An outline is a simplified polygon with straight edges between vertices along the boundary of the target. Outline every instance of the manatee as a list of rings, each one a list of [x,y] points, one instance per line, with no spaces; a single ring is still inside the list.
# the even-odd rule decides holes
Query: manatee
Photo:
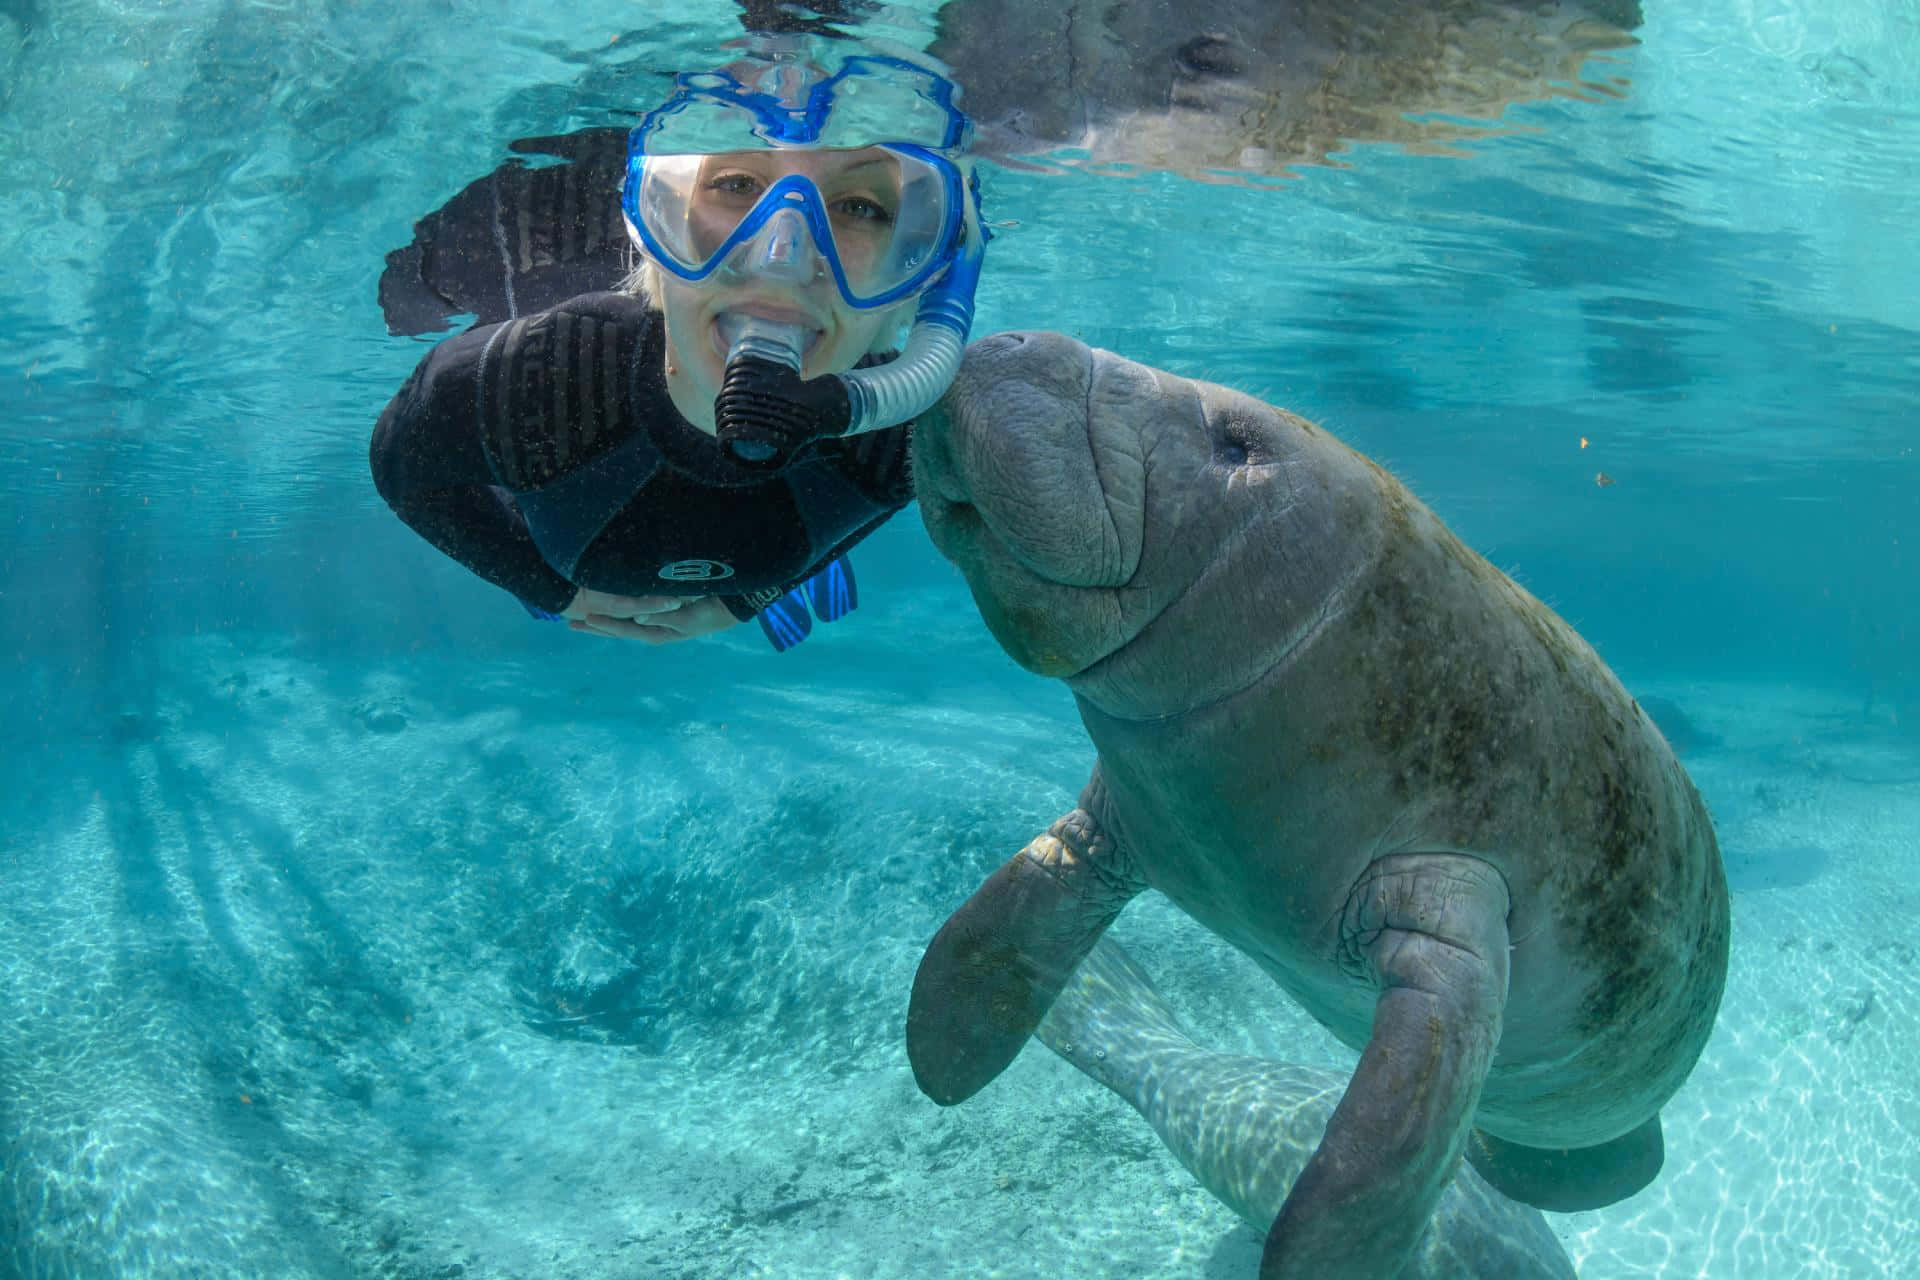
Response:
[[[1251,1225],[1264,1230],[1273,1220],[1333,1112],[1343,1081],[1335,1071],[1205,1050],[1193,1041],[1144,972],[1117,942],[1105,936],[1078,966],[1035,1033],[1046,1046],[1135,1107],[1202,1186]],[[1508,1280],[1573,1280],[1574,1268],[1540,1212],[1507,1199],[1464,1164],[1444,1188],[1399,1280],[1455,1280],[1470,1276]]]
[[[1405,1262],[1462,1156],[1503,1194],[1543,1209],[1609,1205],[1649,1184],[1664,1159],[1658,1111],[1686,1079],[1712,1028],[1724,983],[1729,935],[1726,879],[1707,811],[1670,747],[1599,657],[1566,623],[1455,537],[1391,475],[1302,418],[1228,389],[1160,372],[1052,333],[1000,334],[972,345],[952,390],[915,428],[915,483],[932,541],[962,571],[989,630],[1020,665],[1066,681],[1098,757],[1078,805],[993,874],[933,937],[914,980],[905,1033],[918,1085],[938,1103],[957,1104],[990,1082],[1017,1054],[1081,960],[1132,896],[1151,887],[1248,956],[1360,1059],[1351,1081],[1269,1230],[1262,1277],[1389,1277]]]
[[[1223,170],[1272,176],[1297,163],[1320,163],[1350,142],[1390,142],[1424,149],[1484,133],[1509,103],[1566,95],[1618,96],[1619,87],[1581,82],[1582,66],[1597,52],[1631,45],[1642,18],[1637,0],[1563,0],[1545,3],[1482,0],[1081,0],[1042,6],[1027,0],[956,0],[942,7],[932,53],[951,65],[988,154],[1016,158],[1076,147],[1092,165],[1122,164],[1196,175]]]

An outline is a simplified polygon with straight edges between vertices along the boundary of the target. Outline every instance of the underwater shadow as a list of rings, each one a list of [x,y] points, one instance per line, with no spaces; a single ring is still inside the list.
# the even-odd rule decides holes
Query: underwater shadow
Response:
[[[327,743],[313,757],[274,751],[279,704],[259,704],[207,679],[168,678],[151,656],[119,651],[88,669],[118,720],[98,726],[113,748],[92,753],[75,780],[100,820],[100,841],[73,870],[78,894],[98,885],[99,915],[38,945],[78,969],[92,1032],[77,1049],[69,1027],[16,1001],[17,1033],[0,1046],[0,1076],[14,1105],[5,1118],[5,1186],[0,1197],[0,1274],[86,1274],[96,1265],[147,1263],[162,1270],[241,1265],[316,1275],[362,1275],[383,1250],[359,1162],[404,1167],[446,1147],[431,1108],[388,1106],[420,1067],[400,1033],[414,1020],[406,975],[445,957],[402,954],[395,968],[393,939],[370,939],[360,912],[389,910],[387,898],[365,880],[386,849],[425,849],[423,829],[388,831],[377,804],[357,814],[339,779],[322,775]],[[70,1137],[74,1108],[98,1109],[110,1098],[115,1119],[89,1140],[113,1155],[87,1170]],[[32,1093],[13,1084],[52,1073],[68,1086],[58,1109],[35,1114]],[[254,1222],[222,1224],[236,1204],[209,1213],[204,1202],[222,1183],[240,1188]],[[64,792],[31,815],[41,831],[73,830]],[[195,1232],[213,1233],[237,1253],[223,1260],[196,1255]],[[101,1214],[124,1217],[113,1241],[87,1243]],[[180,1185],[178,1169],[207,1168],[207,1186]],[[172,1185],[145,1182],[140,1171],[171,1166]],[[144,1165],[125,1152],[152,1143],[158,1163]],[[32,1188],[66,1187],[55,1207]],[[340,1141],[358,1129],[354,1151]]]

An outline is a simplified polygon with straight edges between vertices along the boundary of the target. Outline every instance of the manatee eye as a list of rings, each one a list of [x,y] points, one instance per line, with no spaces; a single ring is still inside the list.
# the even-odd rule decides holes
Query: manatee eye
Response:
[[[1259,441],[1246,423],[1234,418],[1229,418],[1217,424],[1213,437],[1212,459],[1218,466],[1239,467],[1258,461]]]
[[[1246,70],[1245,60],[1227,37],[1212,32],[1189,39],[1174,52],[1174,59],[1179,70],[1189,77],[1200,79],[1244,75]]]

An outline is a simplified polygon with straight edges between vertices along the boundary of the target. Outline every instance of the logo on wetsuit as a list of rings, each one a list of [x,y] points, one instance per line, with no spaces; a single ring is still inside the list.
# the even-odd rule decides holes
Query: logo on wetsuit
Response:
[[[678,582],[691,582],[720,580],[732,577],[734,573],[733,567],[725,563],[701,559],[691,559],[669,563],[659,568],[658,577],[664,580]]]

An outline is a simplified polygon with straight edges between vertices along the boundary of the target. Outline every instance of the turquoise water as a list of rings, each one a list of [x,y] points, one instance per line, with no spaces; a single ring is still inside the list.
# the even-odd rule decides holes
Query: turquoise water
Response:
[[[777,657],[752,630],[640,653],[544,628],[409,535],[381,504],[365,473],[370,423],[425,348],[386,334],[374,293],[384,254],[517,138],[607,123],[740,33],[733,6],[433,4],[40,3],[0,6],[0,699],[9,727],[0,778],[0,1276],[1252,1276],[1260,1237],[1200,1191],[1127,1107],[1037,1048],[969,1106],[941,1111],[917,1095],[901,1047],[906,995],[925,940],[982,877],[1071,804],[1093,758],[1068,694],[1002,656],[910,511],[861,549],[861,612]],[[1160,172],[986,171],[994,243],[975,329],[1058,328],[1152,365],[1237,386],[1317,420],[1397,473],[1460,534],[1574,623],[1661,718],[1715,813],[1735,890],[1734,966],[1717,1036],[1667,1115],[1668,1170],[1653,1188],[1610,1210],[1547,1219],[1584,1277],[1920,1275],[1914,866],[1920,865],[1919,454],[1920,14],[1908,3],[1648,3],[1640,44],[1588,69],[1618,91],[1510,106],[1497,133],[1430,155],[1362,143],[1280,180],[1228,186]],[[1120,928],[1197,1033],[1220,1046],[1348,1071],[1352,1056],[1165,903],[1138,904]],[[877,10],[862,33],[924,46],[936,4]]]

